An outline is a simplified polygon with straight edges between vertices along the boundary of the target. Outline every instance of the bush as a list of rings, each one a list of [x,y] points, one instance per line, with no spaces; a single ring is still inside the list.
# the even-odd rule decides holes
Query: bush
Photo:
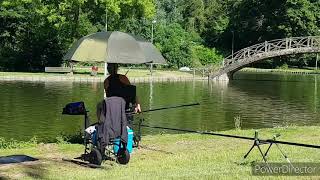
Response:
[[[207,48],[202,45],[196,45],[192,47],[192,52],[193,62],[198,62],[202,65],[213,64],[218,64],[222,62],[223,58],[223,57],[214,47],[213,49]]]
[[[277,69],[281,69],[286,70],[290,67],[287,66],[289,65],[285,63],[279,67],[276,67]]]

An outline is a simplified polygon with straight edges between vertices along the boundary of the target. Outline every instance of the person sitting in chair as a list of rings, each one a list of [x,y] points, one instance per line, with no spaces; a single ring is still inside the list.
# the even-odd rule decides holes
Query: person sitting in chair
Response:
[[[106,97],[118,96],[118,90],[122,88],[124,86],[129,85],[131,84],[129,80],[125,75],[119,74],[118,73],[118,64],[116,63],[108,63],[107,68],[108,71],[110,75],[104,80],[104,87],[106,95]],[[137,113],[141,112],[141,108],[140,103],[137,97],[135,98],[136,104],[134,112]]]

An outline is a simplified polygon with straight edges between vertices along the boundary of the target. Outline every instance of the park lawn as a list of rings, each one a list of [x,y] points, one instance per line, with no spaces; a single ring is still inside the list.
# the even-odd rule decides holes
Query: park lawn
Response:
[[[0,150],[0,156],[19,154],[24,154],[40,159],[39,161],[17,164],[4,165],[0,166],[0,178],[26,179],[33,179],[37,178],[44,179],[249,179],[287,179],[290,177],[282,176],[278,177],[256,176],[251,176],[251,162],[262,162],[261,157],[256,148],[244,162],[244,165],[239,165],[243,156],[252,145],[252,141],[237,139],[195,134],[170,134],[168,132],[157,135],[148,135],[143,137],[140,150],[135,148],[128,165],[120,165],[110,161],[103,162],[103,169],[93,169],[60,160],[63,158],[71,158],[76,157],[83,152],[83,146],[78,144],[69,144],[65,143],[55,144],[40,144],[28,147],[16,149],[4,149]],[[262,138],[270,138],[273,134],[282,133],[279,140],[313,144],[320,144],[320,127],[290,127],[286,128],[262,129],[258,131]],[[284,145],[279,145],[288,156],[291,162],[315,162],[320,163],[320,150],[308,148]],[[286,162],[275,146],[270,150],[269,162]],[[221,133],[230,134],[234,134],[253,137],[254,130],[232,130]],[[306,176],[294,177],[290,176],[295,179],[310,178],[316,179],[319,177],[304,177]]]
[[[152,75],[156,77],[178,77],[176,76],[183,77],[193,77],[193,72],[187,72],[179,71],[175,69],[155,69],[155,67],[152,71]],[[145,68],[133,68],[119,67],[119,73],[122,74],[127,74],[128,77],[148,77],[151,75],[150,70],[151,69]],[[78,68],[74,71],[77,73],[84,73],[88,74],[91,72],[91,68],[87,67],[81,67],[83,68]],[[99,75],[103,75],[104,71],[104,69],[103,67],[99,67]]]
[[[30,76],[41,77],[70,76],[69,74],[63,73],[46,73],[42,72],[38,73],[20,72],[0,72],[0,76],[12,76],[23,77]],[[165,77],[169,78],[171,77],[175,78],[180,77],[184,77],[188,78],[188,77],[192,78],[194,73],[190,72],[183,72],[175,70],[153,70],[152,76],[157,77]],[[120,68],[119,73],[121,74],[125,74],[127,73],[128,78],[141,77],[150,77],[150,73],[149,69],[134,69]],[[79,77],[90,77],[90,72],[91,72],[90,68],[80,68],[82,69],[75,70],[74,74],[72,76]],[[103,77],[103,69],[102,71],[100,67],[98,76],[96,77]]]

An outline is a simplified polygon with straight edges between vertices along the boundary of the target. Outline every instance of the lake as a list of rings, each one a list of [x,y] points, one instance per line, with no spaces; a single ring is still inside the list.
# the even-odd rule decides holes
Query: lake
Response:
[[[315,75],[303,75],[272,73],[260,73],[238,72],[235,76],[235,80],[228,83],[224,82],[193,81],[186,82],[146,83],[137,84],[137,92],[144,110],[149,109],[199,102],[200,106],[163,110],[139,115],[145,119],[144,124],[153,126],[153,125],[194,130],[200,130],[221,131],[235,128],[235,121],[241,122],[241,129],[253,129],[279,127],[293,125],[319,125],[319,93],[320,78]],[[83,117],[62,115],[62,109],[68,102],[84,101],[90,115],[92,123],[96,121],[95,112],[96,103],[103,98],[103,88],[102,83],[54,82],[1,81],[0,82],[0,129],[0,137],[28,140],[35,136],[42,141],[51,141],[60,135],[70,135],[78,133],[83,127]],[[144,129],[144,134],[151,133],[158,133],[158,130]]]

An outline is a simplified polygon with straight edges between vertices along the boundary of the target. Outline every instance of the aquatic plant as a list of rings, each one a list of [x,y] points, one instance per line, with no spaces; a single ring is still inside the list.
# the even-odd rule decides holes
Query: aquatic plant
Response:
[[[240,130],[241,128],[242,123],[240,115],[236,116],[234,118],[235,129]]]

